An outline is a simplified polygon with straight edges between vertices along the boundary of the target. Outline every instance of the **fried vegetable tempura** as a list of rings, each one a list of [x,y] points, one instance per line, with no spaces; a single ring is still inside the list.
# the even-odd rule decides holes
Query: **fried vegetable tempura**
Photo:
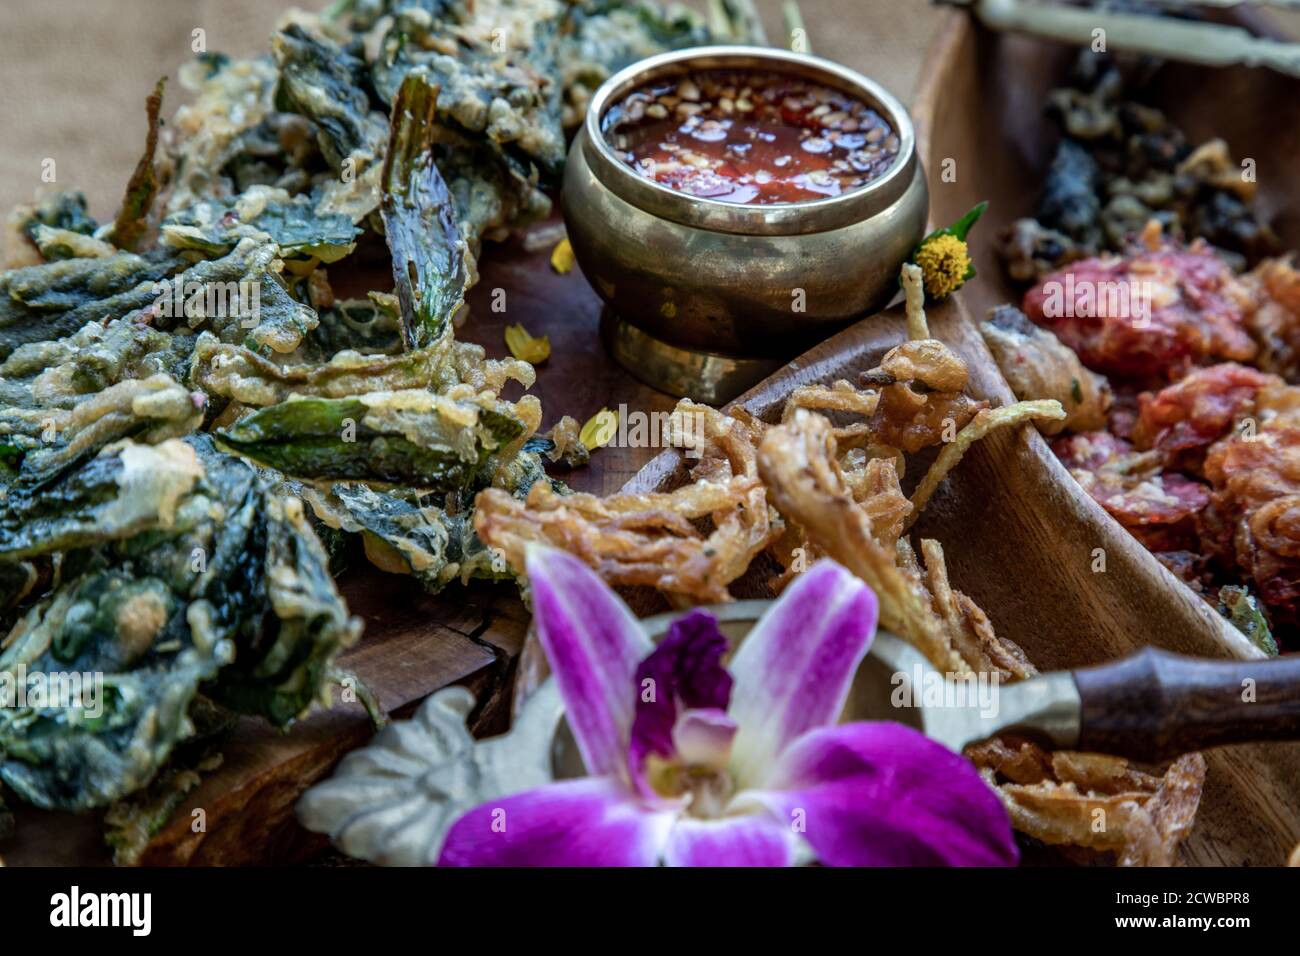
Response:
[[[618,494],[604,498],[588,494],[557,495],[549,486],[537,483],[523,501],[497,489],[482,492],[477,499],[475,526],[482,541],[500,552],[514,569],[523,569],[527,543],[544,540],[582,557],[613,585],[644,585],[657,588],[672,599],[713,602],[729,600],[728,585],[742,575],[756,556],[778,538],[783,528],[769,510],[755,464],[754,425],[684,399],[672,414],[670,439],[677,445],[700,451],[696,481],[668,494]],[[695,522],[706,519],[712,526],[707,534],[700,531]]]
[[[1176,850],[1190,830],[1201,797],[1207,762],[1201,754],[1187,754],[1172,763],[1162,777],[1137,770],[1121,759],[1102,755],[1067,752],[1046,753],[1031,742],[999,738],[968,747],[966,753],[998,790],[1017,830],[1050,845],[1065,845],[1116,854],[1118,864],[1125,866],[1171,866],[1177,862]]]
[[[1054,435],[1066,430],[1077,432],[1103,429],[1107,424],[1106,414],[1112,402],[1111,388],[1105,378],[1085,368],[1072,350],[1061,343],[1053,333],[1030,322],[1022,311],[1012,306],[1000,306],[991,311],[988,319],[980,324],[979,330],[1017,398],[1023,400],[1052,399],[1058,401],[1066,413],[1064,418],[1056,421],[1040,421],[1039,428],[1044,434]]]

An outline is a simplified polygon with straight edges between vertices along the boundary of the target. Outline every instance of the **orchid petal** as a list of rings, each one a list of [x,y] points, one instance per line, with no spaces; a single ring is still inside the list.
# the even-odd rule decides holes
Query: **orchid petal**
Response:
[[[681,818],[672,829],[664,853],[664,862],[670,866],[708,867],[717,866],[751,866],[782,867],[792,865],[797,838],[791,828],[767,813],[762,812],[718,819]]]
[[[562,781],[480,804],[460,817],[448,832],[439,857],[440,866],[653,866],[658,862],[677,814],[675,810],[649,809],[633,797],[622,781],[604,777]]]
[[[723,711],[715,709],[695,709],[685,711],[679,716],[672,732],[673,745],[678,757],[685,766],[725,770],[729,762],[733,741],[737,731],[737,726],[733,718]]]
[[[869,722],[820,729],[807,734],[788,749],[772,773],[769,790],[740,792],[732,803],[732,809],[752,809],[762,805],[801,832],[822,863],[839,866],[901,865],[940,865],[971,866],[1014,865],[1019,857],[1007,813],[998,797],[967,760],[909,727],[889,722]]]
[[[810,730],[836,722],[844,706],[855,673],[874,636],[879,605],[871,588],[833,561],[821,561],[799,575],[750,632],[728,665],[735,680],[730,710],[740,727],[733,750],[732,769],[739,786],[763,786],[763,775],[791,742]]]
[[[729,647],[713,615],[695,610],[675,621],[664,638],[637,668],[635,680],[637,699],[628,752],[629,768],[639,790],[646,796],[651,792],[645,780],[644,767],[647,756],[654,754],[671,761],[676,755],[673,737],[679,707],[725,711],[729,702],[733,680],[721,663]]]
[[[531,587],[535,622],[541,642],[565,703],[567,719],[590,775],[626,777],[627,750],[636,698],[634,679],[638,665],[654,647],[626,604],[584,563],[561,550],[531,545],[527,558],[527,572]]]

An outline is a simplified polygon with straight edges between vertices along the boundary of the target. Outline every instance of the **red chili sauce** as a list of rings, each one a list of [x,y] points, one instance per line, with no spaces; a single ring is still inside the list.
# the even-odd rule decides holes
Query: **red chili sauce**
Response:
[[[772,205],[834,197],[867,184],[890,168],[897,156],[900,138],[881,115],[850,94],[791,75],[762,71],[699,71],[681,78],[656,81],[632,92],[609,110],[601,124],[607,140],[623,161],[648,179],[692,196],[739,204]]]

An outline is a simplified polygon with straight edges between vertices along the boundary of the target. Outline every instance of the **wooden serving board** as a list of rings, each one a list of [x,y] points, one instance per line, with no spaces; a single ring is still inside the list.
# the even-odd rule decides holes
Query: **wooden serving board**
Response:
[[[362,641],[341,658],[377,696],[388,713],[402,716],[437,689],[459,682],[473,688],[481,703],[473,716],[476,733],[502,731],[508,722],[509,688],[529,619],[513,587],[476,583],[467,588],[452,584],[439,596],[430,596],[409,578],[383,573],[365,564],[345,571],[339,583],[352,611],[367,622]],[[151,843],[144,864],[264,865],[300,862],[324,851],[327,842],[297,825],[292,808],[302,791],[326,775],[344,754],[367,741],[373,729],[360,704],[339,702],[327,709],[317,709],[284,734],[255,719],[242,720],[222,749],[223,764],[205,778]],[[564,413],[584,421],[603,407],[649,412],[669,411],[676,401],[634,380],[609,359],[598,338],[602,304],[577,268],[563,277],[550,270],[548,251],[529,253],[514,241],[489,248],[481,259],[482,279],[469,295],[471,314],[459,333],[463,339],[484,345],[491,357],[507,357],[504,327],[519,321],[534,335],[549,335],[553,349],[531,392],[541,398],[546,428]],[[16,836],[0,846],[0,857],[7,865],[86,865],[112,862],[103,841],[100,814],[49,813],[18,806]],[[589,466],[558,475],[578,490],[609,494],[628,480],[657,449],[606,447],[593,454]],[[392,285],[377,262],[338,288],[345,294]],[[206,830],[194,832],[195,810],[203,810]],[[504,311],[492,311],[499,290],[504,290]]]
[[[998,633],[1015,641],[1041,670],[1068,669],[1112,660],[1149,644],[1200,657],[1257,659],[1262,656],[1243,636],[1222,622],[1206,604],[1181,586],[1150,554],[1084,494],[1032,427],[995,433],[976,444],[930,502],[911,537],[933,537],[943,544],[953,585],[973,598],[988,614]],[[1300,838],[1300,744],[1232,747],[1208,753],[1209,775],[1195,828],[1183,851],[1187,862],[1199,865],[1281,865]],[[886,350],[906,339],[906,325],[899,308],[864,320],[815,347],[736,401],[754,415],[770,422],[778,421],[788,395],[800,385],[857,379],[858,373],[874,367]],[[970,392],[996,406],[1015,401],[959,296],[928,311],[932,334],[960,353],[971,370]],[[669,491],[687,479],[683,460],[676,451],[659,455],[630,483],[629,491]],[[1106,553],[1105,572],[1093,571],[1096,548]]]

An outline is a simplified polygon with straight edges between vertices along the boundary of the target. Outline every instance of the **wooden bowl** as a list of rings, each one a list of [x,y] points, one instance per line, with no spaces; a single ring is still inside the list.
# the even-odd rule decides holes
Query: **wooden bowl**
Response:
[[[999,633],[1017,642],[1040,669],[1072,668],[1114,659],[1147,644],[1204,657],[1254,659],[1262,653],[1176,578],[1085,494],[1034,429],[996,433],[974,447],[930,504],[914,532],[943,543],[952,581],[986,610]],[[992,203],[974,236],[979,276],[956,296],[929,312],[932,332],[963,355],[971,369],[971,392],[998,405],[1015,400],[971,321],[991,306],[1020,297],[1002,278],[987,239],[1004,224],[1031,211],[1054,136],[1041,114],[1042,95],[1062,76],[1072,51],[1023,37],[991,35],[954,10],[933,49],[914,115],[932,186],[932,223],[949,224],[982,198]],[[1209,772],[1197,824],[1183,851],[1186,862],[1201,865],[1281,865],[1300,838],[1300,745],[1240,746],[1208,753]],[[1287,194],[1281,176],[1300,147],[1300,101],[1296,82],[1262,71],[1222,70],[1209,82],[1189,82],[1186,68],[1170,66],[1166,84],[1185,99],[1166,101],[1194,139],[1222,133],[1240,155],[1257,158],[1261,172],[1261,207],[1287,243],[1300,246],[1300,191]],[[900,308],[859,323],[813,349],[736,401],[758,417],[775,421],[788,393],[798,385],[847,378],[874,366],[885,350],[906,338]],[[667,490],[685,481],[685,469],[674,452],[666,452],[649,463],[628,485],[628,490]],[[945,158],[956,159],[957,182],[945,184],[936,173]],[[1094,573],[1094,554],[1105,551],[1105,572]],[[1241,104],[1267,104],[1267,110],[1246,110]]]

